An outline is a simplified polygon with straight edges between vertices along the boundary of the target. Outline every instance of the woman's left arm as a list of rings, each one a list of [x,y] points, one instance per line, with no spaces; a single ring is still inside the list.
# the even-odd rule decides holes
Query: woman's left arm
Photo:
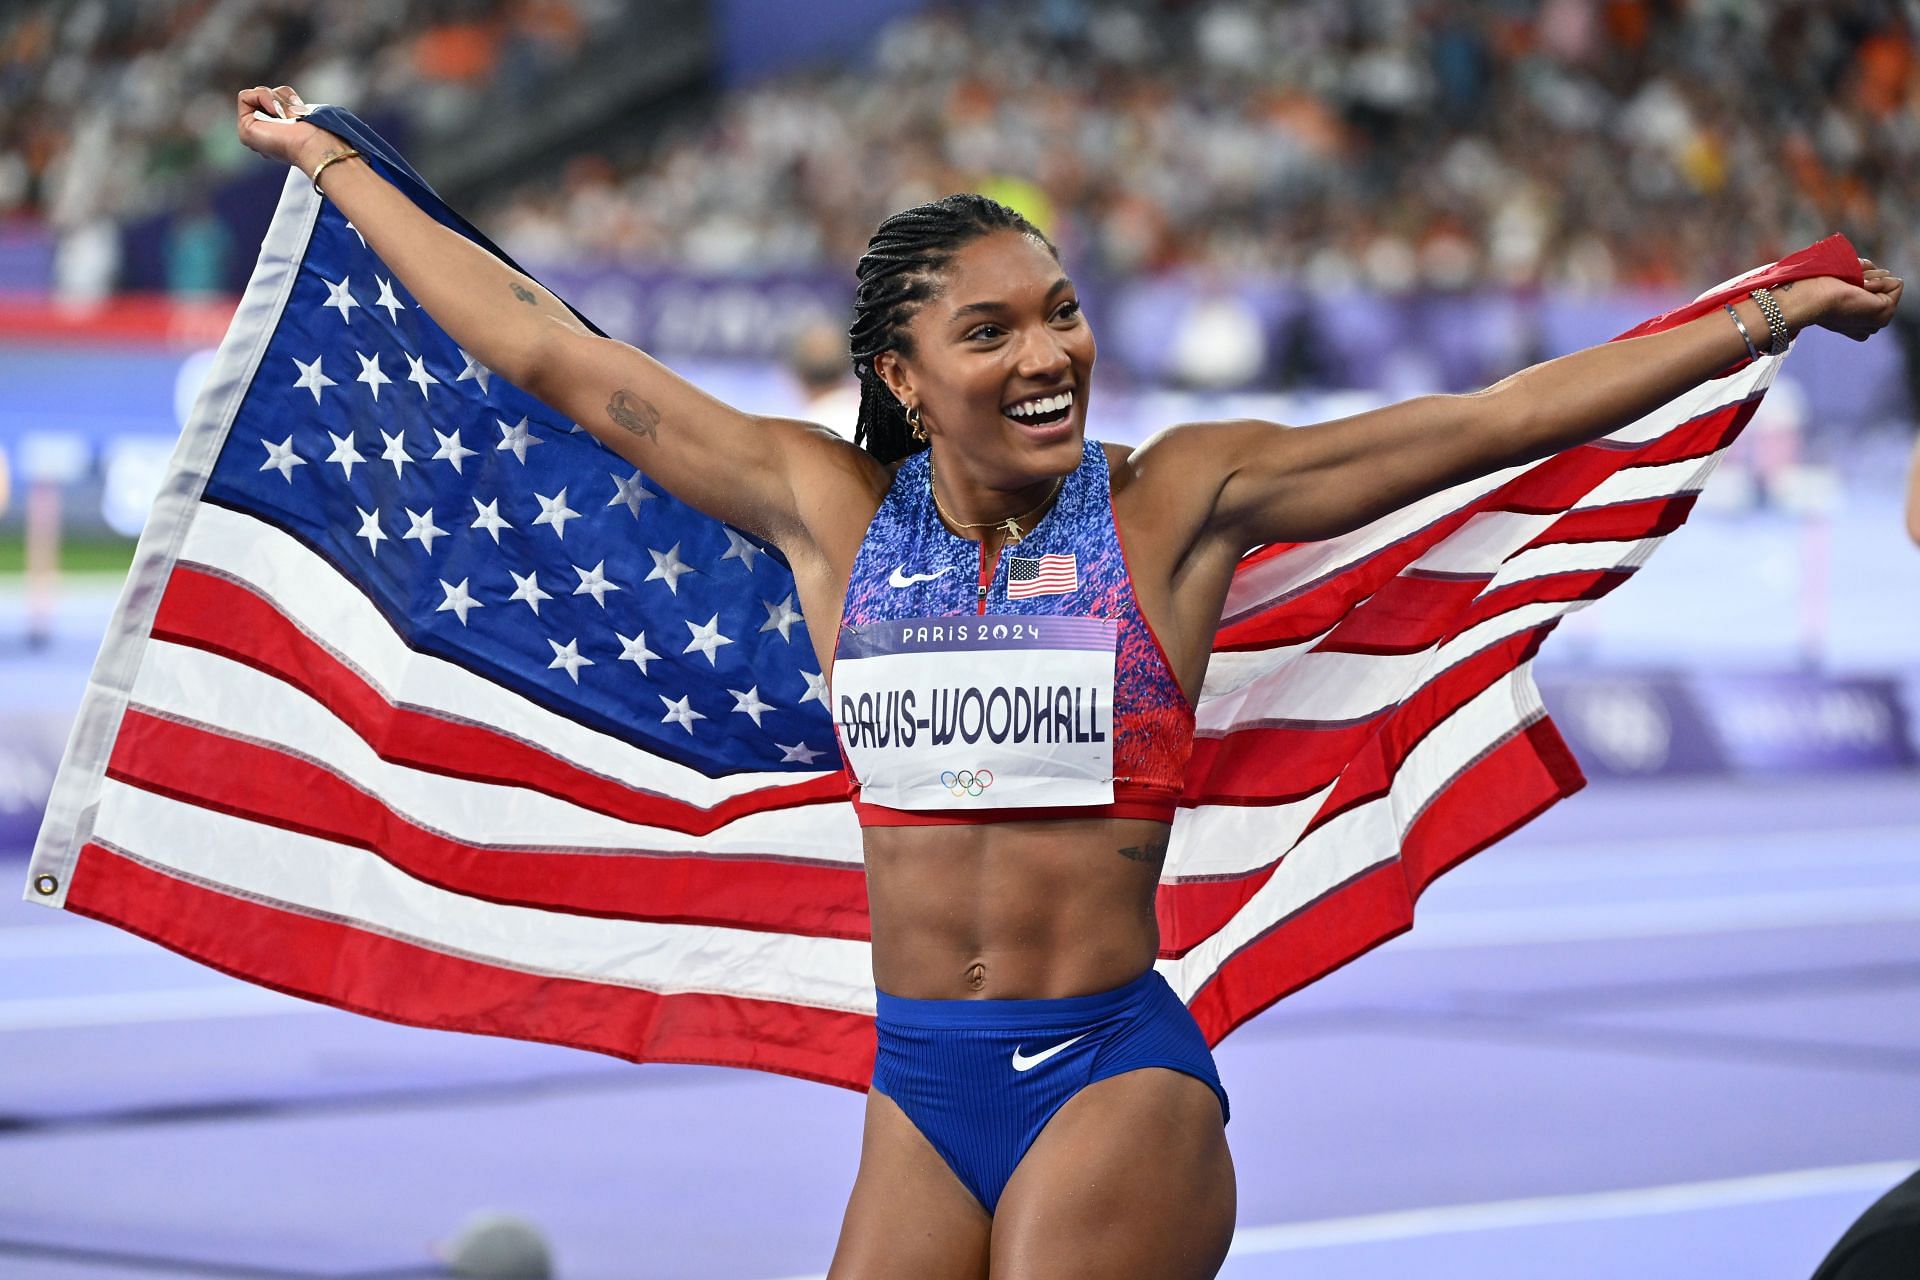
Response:
[[[1454,484],[1541,458],[1614,432],[1726,368],[1746,354],[1746,343],[1723,308],[1668,330],[1607,343],[1530,367],[1478,393],[1428,396],[1324,424],[1294,429],[1260,422],[1210,424],[1171,431],[1157,453],[1171,463],[1178,456],[1215,480],[1211,510],[1201,536],[1230,542],[1242,550],[1277,541],[1308,541],[1342,534]],[[1898,302],[1903,282],[1863,259],[1864,289],[1834,277],[1818,277],[1772,288],[1791,333],[1814,324],[1862,341],[1890,321]],[[1765,348],[1769,327],[1756,302],[1746,297],[1736,307],[1756,343]],[[1138,457],[1144,465],[1157,452],[1151,444]]]

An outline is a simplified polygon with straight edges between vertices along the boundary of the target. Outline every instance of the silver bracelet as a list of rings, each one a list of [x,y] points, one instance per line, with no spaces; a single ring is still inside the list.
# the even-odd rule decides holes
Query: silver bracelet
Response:
[[[1760,357],[1760,353],[1753,341],[1748,329],[1732,304],[1728,303],[1723,307],[1732,318],[1747,349],[1750,359],[1756,360]]]
[[[1755,300],[1768,323],[1770,332],[1770,340],[1767,354],[1778,357],[1788,350],[1788,327],[1782,310],[1769,289],[1762,287],[1751,291],[1750,296]]]

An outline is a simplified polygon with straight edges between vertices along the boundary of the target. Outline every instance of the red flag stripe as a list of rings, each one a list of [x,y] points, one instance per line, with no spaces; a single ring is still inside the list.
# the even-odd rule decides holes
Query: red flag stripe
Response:
[[[1473,765],[1445,790],[1410,829],[1399,857],[1373,866],[1314,901],[1297,907],[1222,961],[1213,973],[1202,978],[1188,1003],[1210,1043],[1295,990],[1340,967],[1411,927],[1416,899],[1439,874],[1522,825],[1584,784],[1576,764],[1551,722],[1539,720]]]
[[[313,697],[356,731],[382,758],[427,772],[472,780],[522,786],[622,820],[692,834],[708,834],[741,817],[809,804],[846,803],[847,785],[843,774],[832,774],[734,796],[704,808],[674,798],[633,788],[578,768],[536,746],[478,725],[459,723],[432,713],[394,703],[330,650],[292,623],[271,603],[241,583],[182,564],[170,578],[151,633],[157,638],[218,654],[276,676]]]
[[[130,692],[130,704],[163,718],[204,726],[233,738],[264,744],[298,757],[320,761],[359,789],[378,795],[425,826],[475,844],[591,850],[653,849],[724,856],[738,853],[771,855],[813,863],[857,866],[860,862],[858,826],[848,806],[808,805],[785,811],[744,816],[710,834],[693,834],[623,821],[528,788],[434,774],[381,758],[352,728],[303,691],[271,674],[196,648],[153,639]]]
[[[117,925],[231,975],[320,1003],[408,1025],[454,1029],[588,1049],[625,1059],[755,1068],[862,1090],[870,1080],[873,1042],[871,1017],[772,1000],[700,993],[659,994],[623,986],[524,973],[410,943],[346,923],[277,907],[174,876],[92,841],[84,847],[69,888],[67,909]]]
[[[723,926],[865,940],[868,936],[864,871],[856,865],[821,865],[780,858],[686,853],[671,850],[535,849],[470,844],[423,826],[318,762],[254,742],[157,716],[135,707],[126,714],[107,775],[146,790],[258,822],[366,849],[426,883],[486,901],[563,910],[579,915]]]
[[[170,874],[308,915],[354,922],[359,927],[453,954],[520,971],[667,992],[704,992],[871,1013],[871,953],[863,941],[712,926],[599,917],[487,901],[427,884],[364,848],[285,828],[270,828],[249,819],[105,778],[92,838],[97,843],[124,850]]]
[[[1175,866],[1162,886],[1155,906],[1161,929],[1163,955],[1183,955],[1211,939],[1265,887],[1285,859],[1298,856],[1299,845],[1318,829],[1366,804],[1385,803],[1409,754],[1475,698],[1487,692],[1538,644],[1539,635],[1519,636],[1421,690],[1351,750],[1352,765],[1343,771],[1295,837],[1267,847],[1228,851],[1226,869],[1202,875],[1196,867]],[[1503,732],[1515,732],[1525,726],[1517,708]],[[1242,857],[1249,866],[1233,866]]]
[[[1282,576],[1256,600],[1241,598],[1230,601],[1231,612],[1216,636],[1214,651],[1260,648],[1295,643],[1318,635],[1337,623],[1356,600],[1364,599],[1478,515],[1496,511],[1547,513],[1563,512],[1624,466],[1623,451],[1590,445],[1552,457],[1486,495],[1351,561],[1332,567],[1307,583],[1291,585]],[[1673,461],[1708,457],[1726,446],[1749,419],[1757,400],[1745,400],[1720,407],[1675,429],[1680,442],[1656,441],[1628,456],[1642,465],[1665,465]],[[1641,457],[1658,446],[1659,457]]]
[[[808,781],[812,775],[783,769],[739,771],[709,776],[660,752],[661,738],[669,745],[684,731],[637,719],[638,742],[628,742],[523,695],[482,671],[416,649],[396,631],[392,621],[359,586],[303,541],[266,520],[213,502],[196,506],[177,563],[240,584],[268,602],[297,627],[365,676],[374,689],[404,693],[404,706],[460,723],[476,724],[543,751],[590,774],[611,779],[639,792],[672,796],[701,809],[766,787]],[[788,641],[802,661],[811,652],[803,634]],[[833,772],[828,765],[812,773]]]

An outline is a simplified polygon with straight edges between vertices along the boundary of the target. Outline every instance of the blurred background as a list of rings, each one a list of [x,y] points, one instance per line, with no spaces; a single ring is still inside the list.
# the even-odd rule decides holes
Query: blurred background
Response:
[[[1053,0],[945,5],[903,0],[60,0],[0,5],[0,867],[20,867],[146,509],[254,258],[284,176],[234,140],[234,92],[283,81],[367,119],[492,239],[596,322],[745,409],[810,417],[850,434],[857,400],[844,350],[855,259],[887,212],[955,190],[982,190],[1020,208],[1060,244],[1101,344],[1093,432],[1131,442],[1175,422],[1244,415],[1307,424],[1430,391],[1464,391],[1619,332],[1729,277],[1837,231],[1898,275],[1920,274],[1920,6],[1909,0]],[[1621,591],[1564,624],[1538,663],[1549,704],[1597,786],[1435,888],[1414,934],[1258,1019],[1222,1047],[1242,1167],[1242,1241],[1228,1275],[1807,1275],[1846,1222],[1920,1157],[1920,944],[1920,557],[1901,516],[1920,393],[1920,313],[1865,345],[1809,332],[1683,530]],[[24,1275],[401,1273],[474,1207],[520,1207],[549,1225],[565,1275],[795,1276],[824,1268],[856,1147],[859,1101],[812,1085],[689,1068],[624,1068],[550,1050],[395,1029],[245,991],[136,942],[15,907],[0,936],[0,1273]],[[1310,1117],[1296,1089],[1324,1053]]]

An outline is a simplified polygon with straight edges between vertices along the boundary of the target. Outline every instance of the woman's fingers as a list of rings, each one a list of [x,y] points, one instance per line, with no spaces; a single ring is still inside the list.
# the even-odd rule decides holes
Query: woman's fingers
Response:
[[[281,116],[290,119],[297,118],[306,113],[306,105],[297,92],[289,85],[279,85],[272,91]]]
[[[254,110],[271,112],[272,90],[265,86],[257,86],[241,91],[238,97],[238,115],[242,123]]]
[[[271,87],[261,85],[242,91],[238,97],[238,113],[244,129],[246,118],[255,111],[283,120],[296,120],[310,113],[311,109],[290,85]]]

